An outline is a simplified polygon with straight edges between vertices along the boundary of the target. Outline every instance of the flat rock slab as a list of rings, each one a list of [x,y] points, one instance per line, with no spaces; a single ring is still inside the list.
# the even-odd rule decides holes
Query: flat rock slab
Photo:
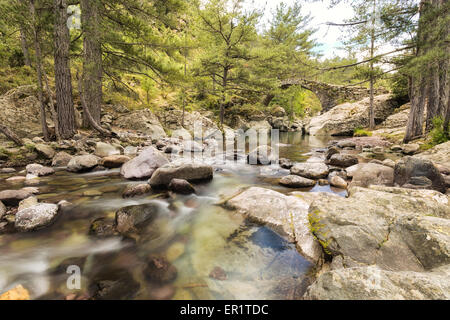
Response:
[[[318,261],[322,255],[322,251],[320,246],[309,229],[308,214],[308,210],[309,204],[298,197],[294,196],[287,196],[272,190],[258,187],[252,187],[225,202],[225,206],[229,209],[236,210],[251,220],[268,225],[281,234],[286,235],[295,240],[298,249],[304,257],[314,263]]]
[[[303,298],[307,300],[446,300],[450,299],[450,266],[446,266],[429,272],[414,272],[410,271],[396,272],[382,270],[374,266],[344,269],[340,269],[327,272],[320,276],[318,280],[308,288]]]
[[[341,267],[355,267],[371,265],[376,265],[383,269],[397,271],[423,271],[442,266],[450,263],[450,209],[448,196],[432,190],[410,190],[402,188],[375,186],[369,189],[358,187],[354,187],[349,190],[350,197],[336,201],[328,196],[320,196],[311,203],[309,210],[313,230],[326,252],[333,257],[333,264],[337,258]]]
[[[213,166],[199,162],[195,162],[185,161],[182,160],[167,164],[157,169],[152,176],[149,182],[152,187],[167,187],[173,179],[183,179],[189,182],[193,182],[205,180],[209,180],[213,178]]]
[[[302,176],[302,177],[310,179],[320,179],[325,178],[328,176],[329,170],[328,166],[326,164],[322,163],[296,163],[291,169],[291,174],[296,175]]]

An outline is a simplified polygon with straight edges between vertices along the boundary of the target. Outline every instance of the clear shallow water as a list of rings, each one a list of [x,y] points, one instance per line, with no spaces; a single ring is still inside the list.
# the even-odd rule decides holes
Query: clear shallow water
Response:
[[[100,281],[119,281],[118,289],[110,297],[117,298],[150,299],[168,297],[175,299],[292,299],[299,298],[308,284],[308,273],[313,266],[296,251],[294,246],[268,228],[245,221],[241,215],[214,205],[220,195],[243,185],[265,186],[286,194],[295,190],[278,186],[278,178],[289,172],[276,166],[253,166],[231,162],[218,165],[213,181],[197,186],[198,195],[185,196],[162,194],[153,194],[142,198],[122,199],[121,194],[126,185],[139,182],[124,181],[118,174],[118,170],[113,170],[81,174],[73,174],[62,170],[51,176],[40,179],[39,188],[41,193],[38,197],[40,201],[51,202],[66,200],[73,203],[74,207],[65,209],[53,225],[37,232],[0,235],[0,292],[20,284],[29,289],[33,298],[50,299],[64,299],[67,295],[87,296]],[[158,216],[138,237],[122,241],[121,237],[99,238],[88,235],[91,222],[102,217],[113,220],[117,210],[125,206],[152,203],[158,207]],[[311,137],[303,137],[299,134],[280,134],[280,156],[295,161],[305,161],[312,156],[309,152],[326,147],[327,141]],[[165,256],[178,270],[177,278],[169,285],[158,285],[149,281],[145,276],[148,257],[156,254]],[[81,290],[68,290],[66,283],[68,276],[66,270],[68,265],[78,265],[81,270]],[[333,192],[345,196],[345,191],[317,185],[313,188],[297,190],[314,192],[318,191]],[[216,266],[226,271],[227,279],[223,281],[210,278],[209,274]],[[22,184],[14,185],[2,184],[0,189],[21,188]]]

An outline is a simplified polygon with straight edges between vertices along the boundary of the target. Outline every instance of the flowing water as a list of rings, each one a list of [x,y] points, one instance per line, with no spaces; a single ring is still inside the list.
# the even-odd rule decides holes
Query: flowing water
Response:
[[[270,188],[286,194],[294,190],[277,185],[277,179],[289,172],[276,166],[254,166],[230,161],[217,167],[212,182],[197,185],[197,195],[186,196],[162,194],[153,194],[142,198],[122,199],[121,194],[126,185],[134,183],[121,178],[118,170],[112,170],[79,174],[75,174],[60,170],[51,176],[40,178],[38,201],[55,203],[64,199],[75,205],[64,210],[56,222],[43,230],[29,233],[0,234],[0,293],[22,283],[31,293],[33,299],[63,299],[70,295],[80,297],[87,296],[93,290],[101,293],[105,283],[114,289],[102,297],[121,299],[150,299],[171,297],[175,299],[292,299],[299,298],[310,280],[309,275],[312,265],[297,252],[294,245],[268,228],[248,222],[239,214],[214,205],[220,195],[241,186],[255,185]],[[91,222],[98,218],[114,219],[115,212],[122,207],[152,202],[158,209],[158,216],[139,237],[124,240],[120,237],[99,238],[88,234]],[[310,161],[322,153],[328,141],[293,133],[280,134],[279,156],[296,161]],[[158,285],[149,281],[145,276],[145,268],[148,257],[156,254],[165,256],[177,268],[178,274],[175,280],[168,285]],[[67,283],[69,266],[79,266],[81,273],[81,289],[69,289]],[[314,192],[319,191],[332,192],[345,196],[344,190],[319,185],[302,191]],[[226,281],[210,278],[210,271],[219,266],[226,274]],[[22,185],[9,185],[2,183],[0,190],[24,187]],[[11,175],[0,175],[1,179]]]

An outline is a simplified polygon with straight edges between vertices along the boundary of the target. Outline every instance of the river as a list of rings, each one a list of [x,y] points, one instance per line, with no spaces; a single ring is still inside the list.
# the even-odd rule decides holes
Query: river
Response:
[[[121,178],[118,169],[80,174],[76,174],[60,169],[53,175],[41,178],[37,186],[40,190],[39,201],[56,203],[61,200],[67,200],[74,205],[63,212],[54,224],[42,230],[29,233],[14,233],[0,235],[0,293],[20,284],[29,290],[33,299],[64,299],[68,296],[87,297],[91,291],[109,291],[103,297],[121,299],[150,299],[170,297],[174,299],[299,299],[311,280],[312,265],[297,252],[294,245],[268,228],[246,221],[242,215],[224,209],[214,204],[221,194],[240,186],[252,185],[270,188],[286,194],[294,190],[277,185],[277,179],[290,172],[277,166],[254,166],[230,161],[217,167],[212,182],[197,185],[197,195],[183,196],[179,195],[155,194],[142,198],[124,199],[120,195],[127,184],[134,183]],[[102,217],[113,220],[116,211],[122,207],[152,202],[158,209],[157,218],[149,225],[143,234],[134,239],[123,240],[119,237],[99,238],[88,234],[92,220]],[[300,162],[321,155],[329,139],[303,136],[299,133],[280,133],[279,156]],[[154,255],[163,255],[177,268],[177,278],[169,284],[159,286],[145,278],[145,261]],[[80,289],[68,289],[67,280],[71,274],[67,273],[67,266],[80,267]],[[301,191],[315,192],[319,191],[333,192],[345,197],[345,190],[318,185]],[[226,280],[213,279],[209,275],[215,267],[226,272]],[[0,190],[22,188],[23,184],[11,185],[3,183]],[[1,179],[12,175],[1,174]],[[110,285],[111,291],[103,288]]]

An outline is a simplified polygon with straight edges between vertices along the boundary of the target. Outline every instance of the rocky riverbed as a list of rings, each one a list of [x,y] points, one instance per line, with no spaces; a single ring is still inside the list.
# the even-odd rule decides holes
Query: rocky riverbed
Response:
[[[449,141],[422,153],[418,143],[402,145],[382,135],[401,125],[405,108],[390,116],[396,107],[387,95],[376,98],[381,134],[370,137],[332,139],[328,134],[343,134],[335,128],[343,128],[332,115],[334,109],[308,124],[287,121],[280,111],[269,116],[253,114],[249,119],[236,119],[235,127],[269,129],[278,125],[297,132],[281,133],[280,144],[224,153],[216,153],[217,141],[211,138],[218,127],[205,116],[196,113],[188,114],[185,129],[180,130],[176,111],[157,117],[147,110],[131,111],[117,106],[108,106],[101,124],[115,131],[115,137],[106,139],[81,131],[71,140],[46,143],[35,132],[24,130],[24,146],[20,148],[6,142],[0,151],[0,298],[5,299],[342,299],[449,299],[450,209],[448,188],[450,184]],[[364,121],[366,102],[337,106],[349,114],[341,123],[348,122],[347,132]],[[24,103],[32,98],[24,88],[22,93],[13,92],[3,98],[2,103]],[[196,118],[207,128],[202,142],[189,139]],[[67,286],[68,270],[80,270],[79,290]],[[225,126],[226,141],[233,143],[236,132]],[[176,130],[170,138],[162,127]],[[278,155],[264,153],[278,148]],[[304,127],[311,135],[301,135]]]
[[[280,141],[280,165],[249,165],[250,156],[236,160],[236,155],[217,155],[195,160],[167,156],[166,149],[179,148],[180,154],[188,154],[196,148],[207,149],[209,145],[166,138],[134,148],[132,153],[113,144],[94,140],[94,153],[74,156],[55,152],[48,166],[30,163],[25,168],[1,168],[0,212],[1,292],[16,288],[25,290],[34,299],[302,299],[448,299],[449,222],[448,169],[443,161],[448,153],[448,144],[439,146],[423,155],[411,156],[387,143],[368,138],[329,140],[286,133]],[[68,289],[66,283],[68,266],[78,266],[81,271],[81,290]],[[365,152],[374,152],[378,148],[384,148],[377,160],[364,157]],[[249,154],[259,158],[263,153],[259,150]]]

